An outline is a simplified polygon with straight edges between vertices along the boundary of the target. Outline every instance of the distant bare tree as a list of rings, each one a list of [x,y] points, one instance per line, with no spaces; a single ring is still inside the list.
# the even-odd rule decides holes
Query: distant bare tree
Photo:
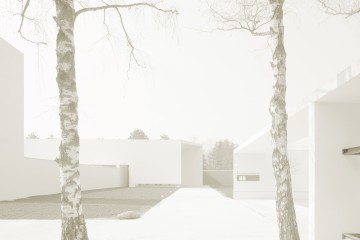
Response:
[[[148,140],[149,138],[145,133],[143,130],[139,129],[135,129],[135,130],[131,132],[129,138],[127,139],[142,140]]]
[[[50,133],[47,138],[48,139],[55,139],[55,137],[53,133]]]
[[[347,17],[350,17],[355,15],[360,14],[360,1],[358,0],[318,0],[318,1],[322,6],[324,8],[325,12],[331,15],[339,15]]]
[[[39,139],[38,135],[36,133],[32,132],[29,134],[28,135],[26,138],[29,139]]]
[[[60,112],[61,132],[60,157],[57,161],[60,167],[61,201],[62,223],[62,240],[87,240],[88,238],[81,202],[81,194],[79,164],[79,146],[78,123],[78,97],[76,84],[75,63],[74,27],[76,19],[84,15],[93,12],[102,11],[104,15],[108,12],[113,11],[119,18],[119,24],[126,38],[127,43],[130,48],[130,58],[137,61],[134,51],[134,46],[128,33],[122,16],[122,12],[138,8],[147,8],[160,13],[174,15],[178,14],[175,9],[165,9],[152,2],[139,2],[130,4],[126,4],[119,0],[108,3],[104,1],[92,1],[91,6],[79,0],[54,0],[55,4],[56,12],[54,19],[58,28],[56,43],[57,68],[57,75],[56,79],[58,87],[60,100]],[[27,16],[32,3],[38,3],[30,0],[24,1],[15,1],[21,3],[21,13],[18,14],[21,18],[20,26],[18,32],[26,41],[39,45],[47,42],[32,40],[23,33],[24,22],[35,20],[31,17]]]
[[[168,135],[164,134],[162,134],[161,136],[160,134],[160,139],[163,140],[170,140],[170,137]]]
[[[274,75],[272,96],[269,109],[272,119],[271,133],[273,146],[272,162],[276,183],[276,206],[280,240],[298,240],[299,236],[293,199],[291,179],[290,166],[287,154],[287,120],[286,103],[285,99],[286,95],[286,55],[284,43],[283,8],[284,0],[231,0],[222,5],[222,11],[216,10],[214,7],[210,7],[211,13],[221,25],[216,29],[223,31],[239,30],[246,31],[255,36],[269,36],[272,58],[270,62]],[[269,30],[265,29],[269,26]]]

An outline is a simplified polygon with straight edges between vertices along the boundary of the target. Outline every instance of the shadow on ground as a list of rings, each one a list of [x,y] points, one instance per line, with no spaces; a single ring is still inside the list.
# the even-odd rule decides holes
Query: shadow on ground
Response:
[[[163,199],[169,196],[178,189],[174,187],[138,187],[134,188],[117,188],[97,190],[85,191],[82,192],[82,203],[85,218],[115,218],[117,214],[127,211],[136,211],[140,216],[142,215],[157,204]],[[61,219],[60,204],[60,194],[37,196],[11,201],[4,201],[0,202],[0,219]]]
[[[209,185],[209,187],[215,190],[221,194],[222,195],[228,198],[233,198],[233,187],[231,186],[212,185]]]

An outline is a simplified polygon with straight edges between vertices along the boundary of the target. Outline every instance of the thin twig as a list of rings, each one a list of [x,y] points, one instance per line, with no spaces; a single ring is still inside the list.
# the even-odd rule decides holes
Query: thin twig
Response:
[[[22,29],[24,22],[25,19],[28,19],[28,17],[26,17],[26,12],[30,4],[30,0],[27,0],[24,6],[23,7],[21,14],[20,13],[21,19],[20,25],[18,31],[18,32],[23,39],[31,43],[38,45],[42,44],[44,45],[48,44],[45,42],[40,42],[34,41],[28,38],[22,33]]]
[[[130,48],[131,48],[130,55],[128,70],[128,72],[129,72],[131,65],[131,58],[132,60],[133,58],[137,65],[144,68],[145,66],[140,64],[138,60],[135,55],[134,50],[135,52],[135,48],[129,35],[127,31],[121,14],[118,8],[115,8],[118,14],[122,28],[127,40],[127,42]]]

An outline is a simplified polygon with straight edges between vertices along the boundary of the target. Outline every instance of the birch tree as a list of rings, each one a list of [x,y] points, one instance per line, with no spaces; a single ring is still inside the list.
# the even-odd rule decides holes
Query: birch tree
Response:
[[[287,152],[287,120],[288,118],[286,110],[286,54],[284,42],[283,7],[285,0],[233,0],[227,7],[227,11],[220,11],[210,6],[211,13],[221,25],[216,29],[222,31],[242,30],[248,32],[254,36],[269,36],[271,56],[270,64],[272,69],[273,75],[272,95],[269,110],[272,120],[271,128],[272,144],[273,148],[272,153],[272,163],[274,174],[276,181],[276,206],[280,240],[300,240],[299,236],[293,200],[290,167]]]
[[[149,2],[140,2],[131,4],[115,3],[108,4],[104,1],[98,2],[99,6],[87,7],[79,1],[76,1],[80,7],[76,10],[75,0],[55,0],[56,13],[54,19],[57,26],[56,50],[57,64],[56,68],[57,72],[56,80],[59,93],[59,111],[61,127],[61,132],[60,157],[56,160],[60,167],[61,204],[62,222],[62,240],[87,240],[88,238],[86,226],[81,203],[81,192],[79,162],[79,145],[78,122],[78,97],[76,83],[74,28],[76,19],[85,14],[98,11],[114,11],[118,14],[120,21],[120,25],[126,37],[128,44],[131,49],[130,56],[136,60],[134,53],[134,46],[124,24],[121,11],[127,11],[136,8],[148,8],[164,14],[177,15],[176,9],[164,9],[153,3]],[[46,42],[32,40],[24,34],[22,30],[24,22],[33,19],[26,15],[32,1],[28,0],[22,3],[21,20],[19,31],[20,34],[25,40],[35,44],[46,44]]]

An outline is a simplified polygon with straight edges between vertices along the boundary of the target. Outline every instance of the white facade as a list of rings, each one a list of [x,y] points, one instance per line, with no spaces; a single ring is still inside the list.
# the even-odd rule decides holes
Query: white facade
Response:
[[[34,158],[24,158],[24,86],[24,67],[23,54],[5,41],[0,38],[0,79],[1,83],[0,92],[0,108],[1,112],[0,125],[0,200],[8,200],[43,194],[51,194],[60,192],[59,168],[55,162],[41,160]],[[104,188],[119,187],[127,185],[126,171],[122,168],[93,166],[89,165],[80,165],[82,190],[86,190]]]
[[[132,187],[140,185],[157,185],[155,184],[168,185],[197,186],[202,185],[202,147],[200,145],[179,140],[114,140],[92,139],[80,139],[80,163],[96,165],[128,166],[129,172],[129,186]],[[58,157],[58,148],[60,141],[56,139],[25,139],[25,156],[28,157],[52,160]]]
[[[1,111],[0,126],[0,200],[8,200],[36,195],[59,193],[59,168],[54,161],[59,152],[59,140],[54,139],[38,140],[25,140],[25,145],[23,140],[24,128],[24,67],[23,54],[5,41],[0,38],[0,78],[1,82],[0,95],[0,107]],[[128,140],[124,141],[102,140],[81,140],[80,159],[81,184],[83,190],[118,187],[135,186],[141,184],[168,184],[197,186],[202,185],[202,146],[177,140],[161,141],[150,141]]]
[[[323,239],[330,240],[342,239],[342,233],[360,233],[360,223],[358,219],[360,212],[360,155],[343,155],[342,149],[360,147],[360,61],[338,75],[336,79],[317,91],[310,97],[309,102],[298,112],[289,117],[288,127],[289,153],[295,203],[303,198],[308,199],[309,213],[309,240]],[[274,198],[275,183],[272,175],[271,156],[271,140],[268,128],[239,148],[235,154],[234,173],[234,198]],[[238,172],[248,172],[259,173],[261,181],[236,181]]]
[[[271,160],[272,156],[271,138],[269,128],[266,128],[257,136],[238,148],[234,154],[234,198],[239,199],[275,199],[275,182]],[[303,127],[307,126],[308,113],[307,109],[303,109],[290,117],[288,123],[288,138],[289,142],[288,151],[288,156],[291,168],[294,198],[298,202],[306,202],[308,195],[308,160],[307,141],[303,142],[308,133],[297,126],[301,125]],[[258,176],[257,180],[241,181],[241,176],[246,175]]]
[[[360,224],[359,220],[360,210],[360,155],[342,155],[342,149],[360,146],[360,63],[357,68],[352,68],[348,69],[348,78],[343,81],[340,77],[338,83],[339,87],[320,98],[310,106],[309,111],[310,119],[309,143],[310,187],[309,196],[310,224],[311,240],[322,239],[327,239],[331,240],[340,239],[342,233],[360,233]]]

